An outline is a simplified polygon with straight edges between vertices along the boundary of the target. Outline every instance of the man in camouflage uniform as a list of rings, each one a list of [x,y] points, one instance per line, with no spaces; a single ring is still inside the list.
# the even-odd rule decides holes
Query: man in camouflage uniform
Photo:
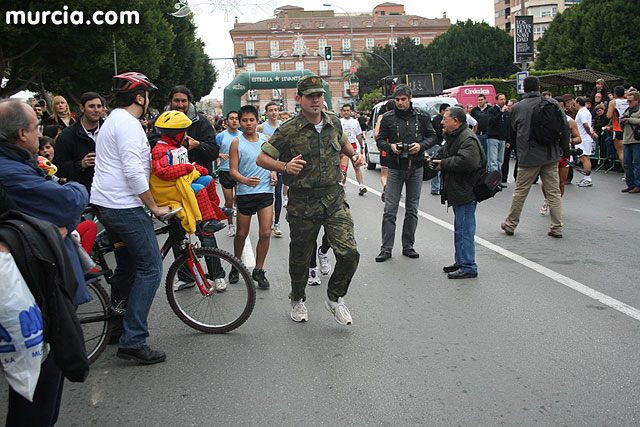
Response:
[[[305,288],[307,284],[309,263],[320,226],[324,226],[336,258],[336,265],[327,288],[328,300],[324,305],[334,316],[335,320],[342,325],[351,324],[352,319],[343,299],[358,265],[359,257],[354,236],[354,227],[343,188],[339,183],[343,177],[340,167],[340,152],[350,157],[355,167],[366,165],[364,156],[357,154],[344,135],[338,116],[321,111],[325,91],[320,78],[316,76],[305,76],[298,81],[296,101],[301,105],[302,113],[282,124],[262,147],[263,152],[258,157],[257,164],[266,169],[282,172],[283,183],[289,187],[289,197],[287,217],[290,227],[290,247],[289,270],[291,281],[291,319],[302,323],[308,319],[305,303]]]

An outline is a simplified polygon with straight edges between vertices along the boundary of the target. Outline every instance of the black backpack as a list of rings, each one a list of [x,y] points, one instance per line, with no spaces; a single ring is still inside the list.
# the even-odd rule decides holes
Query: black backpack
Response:
[[[560,110],[560,107],[545,97],[541,97],[540,101],[533,109],[531,124],[531,135],[538,144],[547,147],[547,158],[552,159],[552,149],[555,147],[560,147],[563,139],[566,135],[567,129],[567,124],[563,114]]]

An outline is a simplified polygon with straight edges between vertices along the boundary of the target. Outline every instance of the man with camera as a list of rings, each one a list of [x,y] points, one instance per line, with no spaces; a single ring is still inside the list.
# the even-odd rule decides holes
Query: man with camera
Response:
[[[385,205],[382,224],[382,241],[381,250],[375,262],[383,262],[391,257],[394,243],[397,212],[403,185],[406,186],[406,205],[402,236],[403,255],[413,259],[418,258],[419,254],[414,250],[415,235],[418,219],[417,212],[421,193],[424,159],[424,152],[437,143],[436,135],[429,116],[425,111],[413,108],[411,103],[412,91],[407,85],[401,84],[396,87],[393,95],[395,102],[395,108],[383,115],[376,141],[379,150],[388,152],[387,163],[389,169],[387,183],[384,193],[385,199]]]
[[[454,264],[443,268],[449,279],[463,279],[477,277],[477,265],[475,261],[475,243],[474,238],[476,227],[475,213],[477,204],[473,189],[478,173],[486,168],[486,158],[483,154],[478,137],[467,127],[465,110],[458,107],[450,107],[444,112],[442,124],[446,142],[441,155],[442,159],[431,158],[430,167],[434,164],[436,170],[442,171],[441,201],[453,207],[454,215],[454,245],[455,249]]]

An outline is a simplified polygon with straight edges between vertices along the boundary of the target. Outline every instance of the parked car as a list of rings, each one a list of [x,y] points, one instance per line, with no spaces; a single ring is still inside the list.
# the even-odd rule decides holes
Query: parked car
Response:
[[[369,170],[374,170],[380,162],[380,153],[376,144],[374,136],[374,128],[380,114],[384,112],[384,106],[388,100],[377,103],[372,110],[372,115],[365,133],[365,154]],[[454,97],[441,97],[416,97],[412,98],[412,107],[419,108],[427,112],[431,118],[438,114],[440,104],[446,103],[452,106],[459,102]]]

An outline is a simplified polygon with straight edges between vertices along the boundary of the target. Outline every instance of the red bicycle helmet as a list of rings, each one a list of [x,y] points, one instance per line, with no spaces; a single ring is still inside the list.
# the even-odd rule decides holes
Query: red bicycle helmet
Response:
[[[113,77],[112,87],[112,91],[116,93],[127,93],[134,92],[138,90],[148,90],[146,91],[156,90],[157,88],[145,75],[137,72],[126,72]]]

